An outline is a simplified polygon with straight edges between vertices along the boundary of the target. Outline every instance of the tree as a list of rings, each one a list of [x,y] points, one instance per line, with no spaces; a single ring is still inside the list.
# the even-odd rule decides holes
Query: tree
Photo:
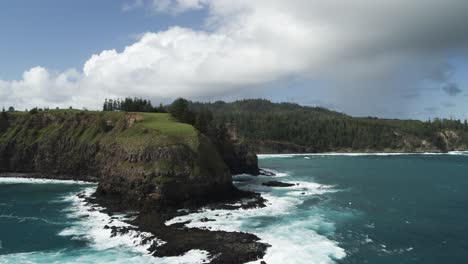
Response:
[[[190,110],[189,103],[187,100],[182,98],[177,98],[169,107],[169,113],[174,117],[181,122],[190,124],[194,124],[195,120],[195,118],[194,113]]]
[[[207,133],[210,127],[210,125],[213,120],[213,115],[211,111],[205,110],[201,110],[200,112],[196,113],[195,118],[195,122],[194,126],[200,131],[203,133]]]
[[[108,100],[106,97],[103,105],[103,111],[109,111],[108,108]]]
[[[12,106],[11,106],[8,108],[8,112],[14,112],[15,110],[16,109]]]
[[[39,111],[37,107],[33,108],[28,112],[31,114],[35,114],[39,112],[37,111]]]
[[[7,130],[8,126],[8,115],[4,108],[3,107],[0,117],[0,133],[2,133]]]
[[[156,110],[155,108],[155,111],[161,113],[165,113],[166,111],[166,110],[162,103],[161,102],[159,106]]]

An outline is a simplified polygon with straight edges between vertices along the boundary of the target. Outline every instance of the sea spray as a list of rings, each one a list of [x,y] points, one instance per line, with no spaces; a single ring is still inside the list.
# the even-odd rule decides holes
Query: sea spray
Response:
[[[272,192],[270,187],[261,186],[262,180],[270,176],[257,177],[242,175],[234,177],[234,181],[239,177],[243,178],[252,177],[248,185],[241,185],[244,190],[261,191],[262,195],[267,201],[264,208],[229,210],[202,210],[197,213],[174,218],[166,222],[167,225],[190,221],[186,226],[206,229],[210,230],[239,231],[252,233],[260,237],[262,241],[271,245],[263,259],[268,263],[331,263],[346,256],[345,251],[334,241],[319,232],[326,230],[328,234],[333,234],[334,225],[319,215],[303,216],[295,209],[303,203],[304,199],[317,196],[336,191],[333,187],[310,182],[297,182],[293,187],[285,188],[286,193]],[[208,219],[215,221],[206,221]],[[260,261],[251,263],[260,263]]]

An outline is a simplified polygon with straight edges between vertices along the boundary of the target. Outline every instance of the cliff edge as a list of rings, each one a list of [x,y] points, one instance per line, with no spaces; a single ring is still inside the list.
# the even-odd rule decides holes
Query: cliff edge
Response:
[[[2,124],[0,131],[0,172],[33,173],[39,177],[93,181],[100,182],[96,194],[116,198],[126,203],[140,207],[151,207],[157,205],[183,206],[187,203],[201,203],[228,195],[233,188],[231,174],[216,149],[206,137],[191,126],[174,121],[169,114],[153,113],[97,112],[70,110],[52,110],[35,114],[25,113],[9,114]]]

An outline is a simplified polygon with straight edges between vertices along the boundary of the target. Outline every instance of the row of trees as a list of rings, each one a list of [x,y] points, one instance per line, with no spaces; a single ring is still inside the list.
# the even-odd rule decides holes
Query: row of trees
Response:
[[[11,106],[7,109],[9,110],[5,110],[5,107],[2,108],[2,112],[7,112],[5,111],[11,112],[15,112],[16,111],[14,107],[12,106]]]
[[[103,111],[117,111],[140,112],[167,112],[162,104],[160,104],[159,107],[153,107],[153,106],[150,100],[139,98],[135,98],[128,97],[123,99],[114,99],[116,100],[106,98],[103,107]]]

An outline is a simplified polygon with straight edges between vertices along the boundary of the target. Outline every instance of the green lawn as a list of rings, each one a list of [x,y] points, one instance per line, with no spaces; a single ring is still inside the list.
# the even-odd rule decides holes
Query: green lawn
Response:
[[[192,125],[181,123],[174,119],[170,114],[164,113],[127,113],[130,114],[137,114],[142,115],[144,119],[136,122],[133,126],[123,131],[116,134],[113,140],[117,140],[125,145],[134,146],[158,146],[178,144],[186,144],[195,150],[198,148],[198,132]],[[114,119],[116,114],[120,117],[126,113],[122,112],[105,112],[105,116],[109,113]]]
[[[175,120],[170,114],[164,113],[138,113],[144,116],[144,120],[137,122],[142,125],[143,128],[153,129],[157,130],[163,134],[165,134],[180,137],[194,137],[198,134],[194,127],[188,124],[181,123]]]
[[[53,126],[42,128],[35,140],[40,140],[55,132],[60,133],[70,133],[71,136],[83,141],[90,141],[88,142],[98,141],[111,144],[114,142],[119,142],[123,145],[128,146],[157,146],[179,144],[186,144],[193,148],[194,150],[198,148],[198,131],[192,126],[188,124],[178,122],[169,113],[140,113],[116,112],[88,111],[72,109],[50,109],[52,110],[38,112],[38,114],[48,113],[59,116],[65,116],[65,119],[72,118],[76,115],[85,115],[90,116],[93,121],[86,126],[78,127],[69,127],[66,131],[60,126]],[[103,133],[99,125],[103,119],[110,121],[114,124],[122,122],[125,114],[137,114],[143,116],[143,120],[135,122],[132,126],[124,130],[114,130],[109,133]],[[29,113],[17,111],[12,114],[19,117],[29,115]],[[18,130],[10,130],[14,132]]]

